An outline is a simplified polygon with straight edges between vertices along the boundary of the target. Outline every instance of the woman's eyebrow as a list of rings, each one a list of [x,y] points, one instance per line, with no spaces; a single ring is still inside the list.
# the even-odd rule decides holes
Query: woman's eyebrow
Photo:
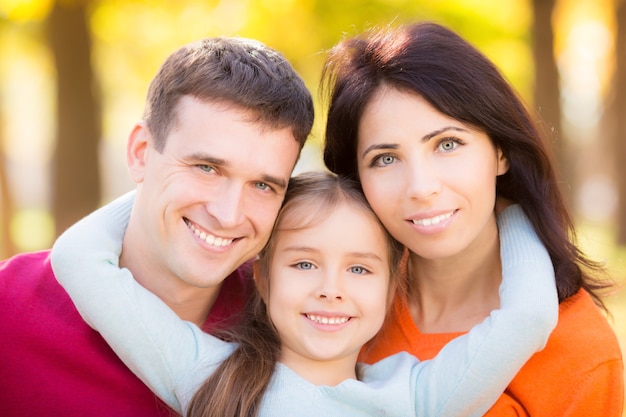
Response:
[[[365,158],[366,154],[370,152],[375,150],[379,150],[398,149],[398,145],[396,144],[378,143],[380,144],[374,144],[366,148],[363,152],[361,158]]]
[[[435,137],[447,131],[455,131],[468,133],[468,130],[460,127],[454,126],[446,126],[441,128],[427,134],[422,137],[421,140],[423,142],[427,142],[434,137]]]
[[[467,129],[461,127],[455,126],[446,126],[441,128],[424,135],[421,139],[422,142],[427,142],[433,138],[439,135],[448,131],[469,132]],[[389,150],[398,149],[399,146],[397,144],[389,143],[378,143],[370,146],[365,149],[362,154],[360,158],[364,158],[368,153],[375,150]]]

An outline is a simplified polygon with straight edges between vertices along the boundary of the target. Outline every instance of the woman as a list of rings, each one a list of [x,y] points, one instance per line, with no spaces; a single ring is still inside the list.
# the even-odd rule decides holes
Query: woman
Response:
[[[321,79],[330,99],[324,153],[325,165],[338,175],[358,178],[370,204],[390,233],[409,249],[406,262],[407,295],[395,298],[394,311],[381,336],[362,352],[361,359],[369,363],[400,351],[408,351],[423,360],[434,356],[447,342],[464,333],[499,306],[498,286],[501,280],[498,232],[494,210],[496,196],[521,204],[549,252],[554,265],[560,305],[559,322],[545,349],[531,357],[487,415],[612,416],[622,416],[624,391],[622,356],[615,336],[602,313],[603,306],[598,291],[605,285],[599,278],[603,269],[587,258],[573,242],[574,226],[562,199],[544,138],[519,98],[490,61],[455,33],[435,23],[422,23],[374,32],[341,42],[331,51]]]

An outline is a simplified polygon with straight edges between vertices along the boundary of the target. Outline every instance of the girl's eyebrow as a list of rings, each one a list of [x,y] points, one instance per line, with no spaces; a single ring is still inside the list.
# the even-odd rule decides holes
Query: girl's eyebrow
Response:
[[[377,260],[381,261],[384,259],[376,253],[372,252],[362,252],[356,251],[354,252],[348,252],[347,255],[354,257],[361,258]],[[320,251],[316,249],[311,247],[303,246],[289,246],[285,248],[284,247],[283,251],[288,252],[295,252],[316,253]]]
[[[377,254],[373,252],[352,252],[348,254],[354,257],[382,261],[383,259],[382,257]]]
[[[454,126],[446,126],[431,132],[425,135],[421,138],[421,142],[427,142],[433,138],[448,131],[454,131],[468,133],[468,130],[460,127]],[[390,143],[378,143],[370,146],[365,149],[362,154],[360,158],[365,158],[368,153],[372,151],[379,150],[391,150],[398,149],[398,145]]]
[[[314,253],[312,252],[317,252],[319,251],[311,247],[303,246],[288,246],[283,249],[283,251],[300,252],[307,252]]]

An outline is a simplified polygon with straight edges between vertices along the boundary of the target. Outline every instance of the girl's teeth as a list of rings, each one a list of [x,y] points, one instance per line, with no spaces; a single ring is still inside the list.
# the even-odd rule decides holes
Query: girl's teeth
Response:
[[[306,317],[311,320],[318,323],[324,324],[328,324],[332,325],[337,324],[342,324],[348,321],[350,317],[329,317],[313,315],[308,315],[307,313]]]

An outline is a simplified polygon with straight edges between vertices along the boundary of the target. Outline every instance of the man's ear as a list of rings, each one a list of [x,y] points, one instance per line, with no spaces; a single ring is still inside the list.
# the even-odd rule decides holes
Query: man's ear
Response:
[[[152,140],[151,134],[144,121],[136,123],[129,135],[128,139],[126,152],[127,162],[131,178],[137,184],[143,182],[145,174],[146,160],[148,156],[148,149]]]
[[[509,164],[508,160],[500,148],[497,148],[497,176],[499,176],[505,174],[509,169]]]

